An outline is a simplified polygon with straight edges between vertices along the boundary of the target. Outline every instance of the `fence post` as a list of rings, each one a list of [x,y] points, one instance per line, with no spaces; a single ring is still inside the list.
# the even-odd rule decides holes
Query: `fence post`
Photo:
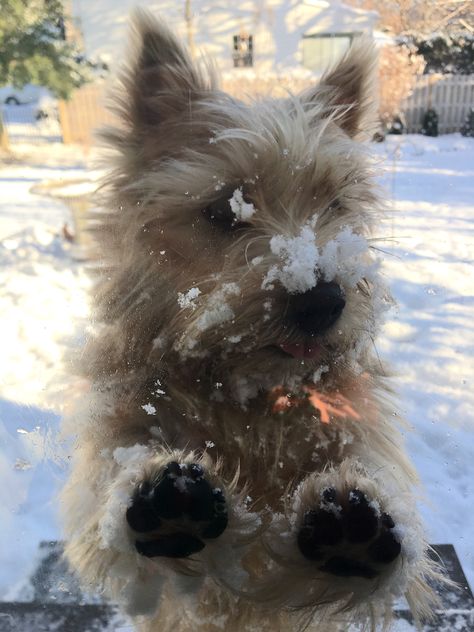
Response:
[[[8,150],[9,148],[9,144],[8,133],[3,121],[3,115],[0,108],[0,148],[3,150]]]
[[[66,101],[61,99],[58,103],[58,107],[60,124],[61,129],[63,138],[63,143],[67,144],[72,142],[71,132],[69,122],[69,118],[67,105]]]

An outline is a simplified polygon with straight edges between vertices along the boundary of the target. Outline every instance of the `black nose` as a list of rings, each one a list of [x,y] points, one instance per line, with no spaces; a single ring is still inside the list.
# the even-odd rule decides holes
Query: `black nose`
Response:
[[[341,287],[335,282],[319,282],[315,287],[304,293],[290,296],[289,311],[289,316],[294,323],[306,334],[313,336],[323,333],[329,329],[340,317],[345,305],[344,293]]]

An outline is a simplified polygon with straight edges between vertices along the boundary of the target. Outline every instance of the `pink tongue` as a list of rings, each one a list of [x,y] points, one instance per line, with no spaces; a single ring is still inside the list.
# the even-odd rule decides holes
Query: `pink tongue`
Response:
[[[320,354],[321,348],[319,344],[315,342],[309,343],[284,343],[279,345],[282,350],[286,353],[292,356],[297,359],[313,359]]]

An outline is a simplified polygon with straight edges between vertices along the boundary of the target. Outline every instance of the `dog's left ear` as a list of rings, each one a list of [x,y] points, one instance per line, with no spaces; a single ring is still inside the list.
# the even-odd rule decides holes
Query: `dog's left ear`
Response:
[[[166,25],[144,9],[135,9],[131,21],[131,45],[129,66],[121,77],[127,94],[122,97],[121,111],[122,117],[139,133],[148,133],[150,127],[155,127],[167,119],[170,114],[176,115],[190,107],[191,101],[210,89],[209,81],[204,78],[192,61],[189,54]]]
[[[330,69],[325,73],[316,87],[303,93],[302,100],[307,103],[323,103],[335,116],[335,122],[352,137],[362,134],[369,135],[373,132],[377,121],[378,87],[377,76],[378,56],[373,43],[368,37],[357,37],[347,52],[334,68]]]

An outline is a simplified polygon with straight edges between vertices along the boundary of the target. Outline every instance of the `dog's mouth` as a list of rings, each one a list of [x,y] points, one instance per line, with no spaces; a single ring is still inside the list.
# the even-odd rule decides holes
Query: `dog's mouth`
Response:
[[[285,356],[300,360],[318,360],[323,354],[324,348],[316,338],[307,338],[309,339],[299,342],[285,342],[274,345],[274,348],[278,349],[281,354]]]

